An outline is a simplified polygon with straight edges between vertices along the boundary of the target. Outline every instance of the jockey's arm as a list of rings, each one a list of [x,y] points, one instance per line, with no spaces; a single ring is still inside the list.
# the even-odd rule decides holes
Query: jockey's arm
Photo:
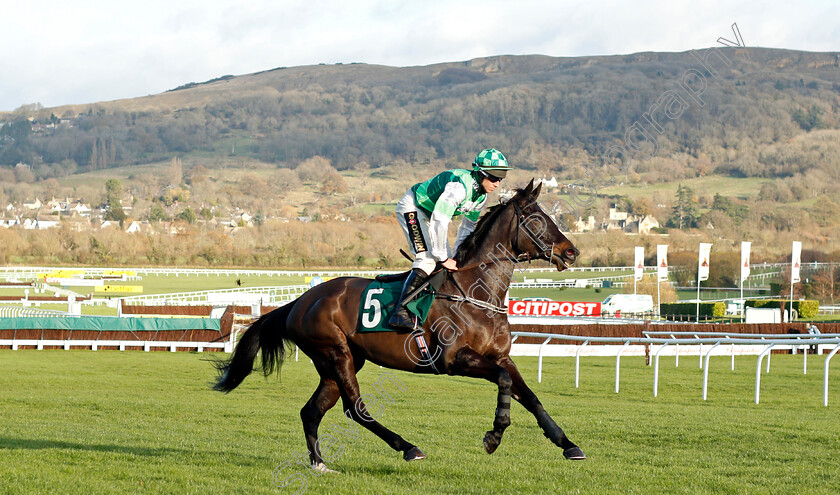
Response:
[[[453,254],[457,252],[460,246],[469,234],[473,232],[475,228],[477,221],[475,220],[471,220],[468,216],[464,216],[459,227],[453,247]]]
[[[458,207],[466,198],[467,192],[463,184],[456,182],[451,182],[446,185],[444,190],[440,195],[436,203],[430,219],[429,231],[430,251],[434,258],[442,262],[448,259],[448,230],[449,224]]]

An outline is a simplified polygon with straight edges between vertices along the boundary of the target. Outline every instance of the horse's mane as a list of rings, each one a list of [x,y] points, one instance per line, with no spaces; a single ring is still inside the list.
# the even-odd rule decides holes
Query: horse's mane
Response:
[[[480,240],[484,238],[508,203],[515,200],[519,195],[523,193],[524,189],[516,189],[516,194],[504,203],[500,203],[489,208],[479,219],[474,230],[466,237],[459,247],[457,252],[454,258],[457,263],[462,263],[467,254],[475,251]]]

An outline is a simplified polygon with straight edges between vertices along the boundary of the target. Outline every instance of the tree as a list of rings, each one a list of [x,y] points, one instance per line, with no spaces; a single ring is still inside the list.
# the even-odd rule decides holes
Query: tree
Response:
[[[669,226],[677,228],[681,230],[696,227],[698,218],[697,207],[697,201],[691,189],[680,184],[676,194],[676,204],[674,207],[672,215],[668,222]]]
[[[339,193],[343,193],[348,190],[347,186],[342,176],[334,171],[332,171],[323,179],[320,191],[327,195],[333,195]]]
[[[659,300],[663,303],[667,303],[676,302],[679,298],[673,283],[669,281],[661,282],[657,282],[656,274],[652,276],[647,275],[635,284],[636,293],[651,295],[655,303],[657,299],[657,292],[659,295]],[[623,293],[633,293],[634,285],[630,279],[624,286]]]
[[[711,209],[721,211],[731,218],[736,225],[740,225],[743,220],[749,215],[749,207],[745,205],[733,203],[733,201],[729,198],[716,193],[714,197]]]
[[[207,180],[209,172],[203,165],[197,165],[189,171],[189,185],[198,184]]]
[[[178,214],[177,219],[185,221],[190,224],[194,224],[197,220],[197,216],[191,207],[188,206]]]
[[[122,225],[126,217],[121,204],[122,188],[121,182],[117,179],[110,179],[105,183],[106,195],[106,201],[107,210],[104,217],[106,220],[117,221]]]
[[[837,297],[840,296],[840,270],[837,270],[836,265],[830,264],[826,269],[820,270],[813,275],[810,287],[812,293],[824,303],[828,302],[833,305]]]
[[[634,202],[632,206],[632,210],[633,214],[641,216],[645,216],[652,215],[654,211],[654,205],[649,199],[645,198],[640,198]]]
[[[161,204],[156,202],[151,205],[149,215],[149,221],[167,221],[169,218],[165,210]]]
[[[174,157],[171,161],[168,171],[168,175],[169,183],[176,186],[180,185],[183,179],[183,171],[182,162],[180,158]]]

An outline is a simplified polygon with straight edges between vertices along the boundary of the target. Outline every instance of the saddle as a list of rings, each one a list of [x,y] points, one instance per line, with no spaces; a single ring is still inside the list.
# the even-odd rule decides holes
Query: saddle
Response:
[[[435,292],[439,290],[445,280],[448,273],[446,270],[440,269],[440,265],[438,262],[438,266],[436,269],[428,279],[429,285]],[[411,270],[394,274],[383,274],[375,276],[375,280],[379,282],[388,283],[404,281],[410,272]]]

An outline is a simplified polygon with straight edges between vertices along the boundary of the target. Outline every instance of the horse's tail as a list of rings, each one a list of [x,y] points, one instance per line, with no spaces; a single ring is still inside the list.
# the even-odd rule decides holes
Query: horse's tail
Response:
[[[220,362],[216,365],[220,375],[212,389],[227,393],[236,388],[253,370],[253,364],[258,352],[261,352],[262,361],[261,366],[263,373],[267,376],[280,368],[283,363],[285,356],[284,341],[291,342],[285,337],[286,325],[286,319],[296,301],[293,301],[262,316],[258,320],[251,324],[241,337],[231,358]]]

